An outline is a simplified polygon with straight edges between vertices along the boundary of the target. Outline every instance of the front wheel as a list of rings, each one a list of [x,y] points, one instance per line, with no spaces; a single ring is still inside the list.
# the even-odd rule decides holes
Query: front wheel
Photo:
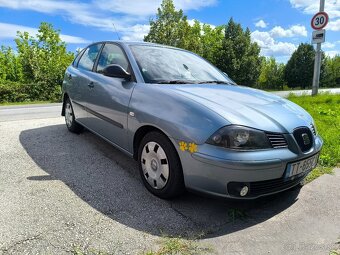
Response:
[[[69,98],[67,98],[64,105],[65,109],[65,122],[68,129],[70,131],[74,133],[80,133],[83,129],[83,127],[75,121],[75,118],[73,108],[71,102]]]
[[[174,147],[166,136],[158,132],[150,132],[143,138],[140,144],[138,154],[139,169],[140,171],[141,177],[146,188],[153,194],[161,198],[169,199],[178,196],[185,190],[184,185],[183,174],[180,160]]]

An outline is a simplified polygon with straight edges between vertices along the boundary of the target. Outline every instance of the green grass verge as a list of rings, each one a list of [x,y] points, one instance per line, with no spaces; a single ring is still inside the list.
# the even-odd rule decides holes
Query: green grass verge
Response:
[[[318,177],[323,174],[332,172],[332,168],[340,165],[340,95],[321,94],[316,96],[295,96],[291,95],[288,99],[299,105],[309,112],[314,119],[316,126],[318,132],[324,141],[324,146],[321,153],[318,167],[308,176],[307,181],[310,181]]]
[[[42,104],[55,103],[51,101],[25,101],[23,102],[4,102],[0,103],[0,106],[4,106],[19,105],[37,104]]]

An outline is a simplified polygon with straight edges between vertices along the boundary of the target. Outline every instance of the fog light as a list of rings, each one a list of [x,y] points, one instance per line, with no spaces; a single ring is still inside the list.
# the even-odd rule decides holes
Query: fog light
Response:
[[[244,186],[241,190],[240,192],[240,196],[242,196],[242,197],[247,195],[247,194],[249,190],[248,186]]]

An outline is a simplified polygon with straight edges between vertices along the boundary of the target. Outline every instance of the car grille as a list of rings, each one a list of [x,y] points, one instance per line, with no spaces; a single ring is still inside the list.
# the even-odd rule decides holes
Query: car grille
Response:
[[[255,197],[263,195],[268,193],[272,193],[291,188],[301,182],[305,176],[305,174],[302,175],[297,177],[293,179],[287,179],[289,180],[282,178],[264,181],[254,182],[250,182],[250,191],[249,195]]]
[[[312,132],[315,137],[316,135],[316,130],[314,125],[312,124],[310,124],[310,127]]]
[[[268,133],[266,134],[273,148],[284,148],[288,147],[287,141],[286,141],[285,137],[281,134],[272,133]]]
[[[312,132],[309,128],[305,127],[301,127],[299,128],[298,128],[293,131],[293,135],[300,148],[302,152],[305,152],[311,149],[313,145],[313,137]]]

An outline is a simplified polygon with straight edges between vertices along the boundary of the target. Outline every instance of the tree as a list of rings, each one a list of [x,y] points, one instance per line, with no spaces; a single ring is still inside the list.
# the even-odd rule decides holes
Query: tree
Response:
[[[164,0],[156,15],[156,19],[150,21],[150,31],[144,38],[145,41],[169,45],[189,50],[194,52],[205,58],[225,72],[238,83],[250,86],[255,85],[260,73],[260,63],[261,65],[260,49],[257,44],[251,42],[250,31],[248,28],[244,31],[241,26],[230,19],[227,25],[213,28],[209,25],[194,21],[194,25],[190,26],[182,10],[176,11],[172,0]]]
[[[155,20],[150,20],[150,29],[149,34],[144,37],[144,41],[162,44],[168,45],[176,47],[185,48],[186,44],[186,36],[190,29],[190,25],[188,24],[187,17],[183,15],[183,10],[176,11],[174,4],[172,0],[163,0],[160,7],[157,12]]]
[[[72,61],[74,56],[73,53],[67,52],[65,42],[61,41],[59,31],[55,30],[52,25],[44,22],[42,22],[39,28],[38,33],[35,37],[26,32],[18,32],[15,41],[17,45],[18,55],[23,71],[23,78],[24,82],[33,84],[32,90],[35,91],[35,98],[43,100],[53,100],[60,97],[60,86],[62,83],[65,70]]]
[[[307,43],[301,43],[298,47],[293,53],[291,57],[288,61],[286,65],[285,72],[284,76],[287,83],[288,87],[292,88],[299,87],[303,89],[308,88],[312,86],[313,73],[315,53],[313,46]]]
[[[320,85],[323,87],[340,87],[340,55],[337,55],[332,58],[330,57],[326,57],[325,60],[325,66],[323,75],[321,76]]]
[[[224,38],[222,44],[222,48],[219,52],[219,56],[216,65],[238,83],[250,86],[254,86],[255,85],[260,73],[261,60],[260,53],[260,47],[255,43],[251,42],[250,31],[247,27],[245,31],[244,31],[240,24],[234,22],[232,18],[231,18],[228,23],[225,27],[225,33]]]
[[[283,89],[284,83],[285,83],[284,78],[284,71],[285,65],[281,63],[277,63],[274,57],[269,57],[271,58],[263,58],[260,75],[258,79],[258,87],[262,89],[274,89],[276,90]]]
[[[224,26],[220,26],[213,28],[209,25],[207,24],[203,24],[202,26],[201,41],[201,51],[197,53],[215,65],[217,65],[219,59],[218,58],[219,53],[222,49],[222,45],[224,38]]]
[[[1,46],[0,51],[0,67],[1,65],[0,72],[0,81],[11,81],[15,82],[23,80],[22,79],[22,67],[20,62],[18,58],[14,52],[11,47],[9,47]]]

